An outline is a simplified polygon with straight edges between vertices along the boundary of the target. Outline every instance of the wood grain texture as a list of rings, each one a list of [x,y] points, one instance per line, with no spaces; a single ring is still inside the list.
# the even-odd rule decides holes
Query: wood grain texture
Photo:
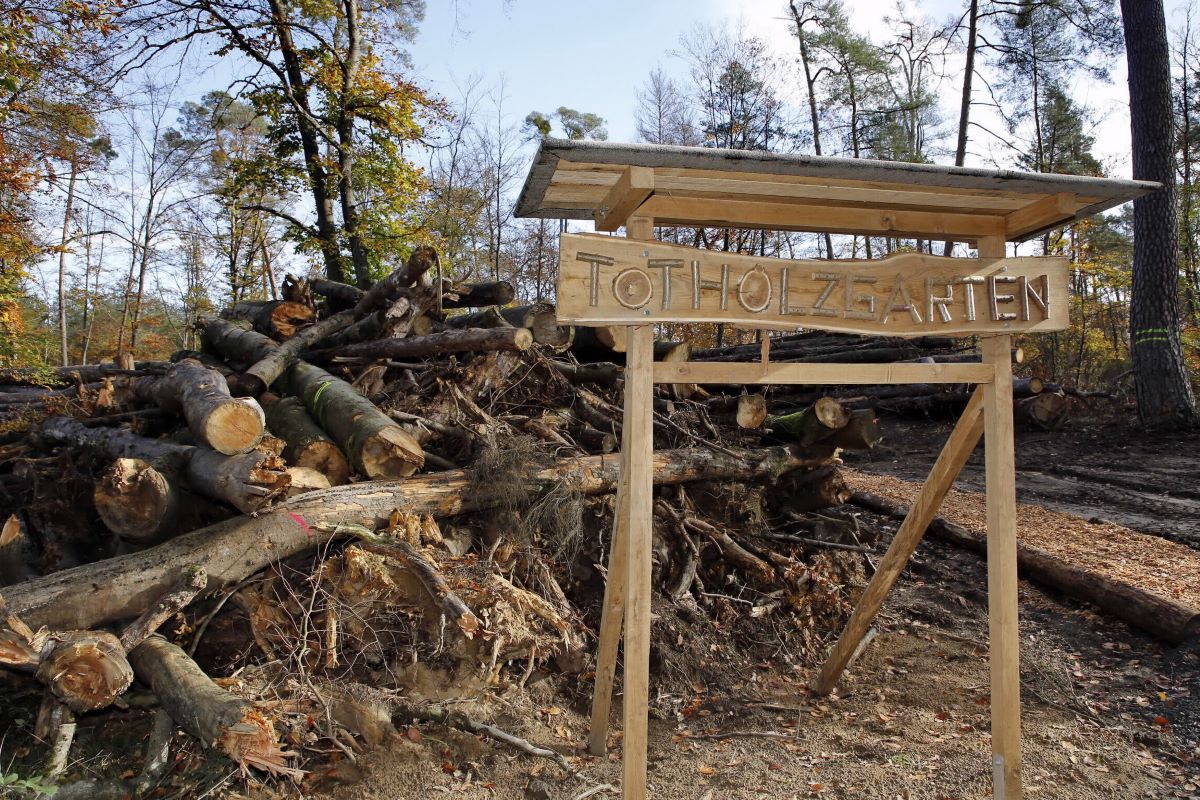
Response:
[[[721,322],[750,327],[782,329],[800,328],[909,337],[914,336],[1062,330],[1068,326],[1067,260],[1060,258],[948,258],[908,252],[877,260],[787,260],[702,250],[690,247],[589,234],[561,235],[557,314],[560,322],[593,325],[626,325],[659,322]]]

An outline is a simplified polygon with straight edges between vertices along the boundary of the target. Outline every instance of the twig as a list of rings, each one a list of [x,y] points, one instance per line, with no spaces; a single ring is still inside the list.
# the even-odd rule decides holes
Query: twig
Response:
[[[593,787],[574,796],[571,800],[584,800],[602,792],[617,792],[617,788],[611,784],[604,783]]]
[[[695,739],[714,740],[721,740],[733,738],[764,738],[793,740],[797,737],[793,734],[765,731],[729,731],[710,734],[688,734],[687,738]]]
[[[873,549],[862,546],[831,542],[786,534],[767,532],[757,532],[758,537],[780,541],[798,543],[816,547],[835,549],[864,553],[875,553]]]
[[[473,720],[461,713],[435,706],[424,708],[407,707],[402,710],[401,716],[444,724],[473,734],[486,736],[529,755],[552,760],[565,771],[571,774],[576,773],[564,756],[556,751],[537,746],[524,739],[502,730],[492,725]]]

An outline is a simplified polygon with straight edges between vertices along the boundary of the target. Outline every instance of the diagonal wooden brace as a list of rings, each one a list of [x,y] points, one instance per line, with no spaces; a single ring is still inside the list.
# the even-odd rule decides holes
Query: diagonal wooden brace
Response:
[[[978,442],[983,431],[984,387],[976,389],[939,455],[908,514],[895,536],[812,687],[815,694],[826,695],[832,691],[919,543],[948,491]]]

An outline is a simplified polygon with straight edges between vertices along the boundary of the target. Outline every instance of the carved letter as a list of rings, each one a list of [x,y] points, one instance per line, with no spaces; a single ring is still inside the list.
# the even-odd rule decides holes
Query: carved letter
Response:
[[[692,309],[700,309],[701,289],[717,289],[720,293],[719,309],[723,311],[727,310],[728,304],[729,264],[722,264],[721,281],[700,280],[700,261],[694,259],[691,263],[692,275]]]
[[[856,284],[875,284],[878,278],[858,275],[851,273],[845,278],[845,317],[851,319],[873,319],[875,315],[875,297],[873,293],[866,293],[854,294],[854,288]],[[867,311],[854,308],[855,303],[866,303]]]
[[[647,264],[650,269],[658,268],[662,270],[662,280],[663,284],[661,305],[662,309],[666,310],[670,309],[671,299],[671,270],[683,266],[683,261],[680,259],[648,259]]]
[[[581,252],[577,254],[577,260],[586,262],[590,264],[590,275],[589,298],[590,306],[595,307],[598,305],[598,295],[599,269],[600,265],[612,265],[614,262],[612,258],[596,254],[590,254]]]
[[[781,269],[781,288],[779,313],[784,316],[793,315],[804,315],[806,312],[803,306],[792,306],[789,302],[789,270],[786,266]]]
[[[928,319],[932,322],[936,311],[944,324],[953,321],[948,306],[953,302],[954,296],[953,285],[954,279],[927,277],[926,282],[927,310]],[[935,294],[935,287],[944,287],[946,292],[945,296],[939,296]]]
[[[1030,321],[1030,299],[1042,311],[1043,320],[1049,316],[1049,287],[1048,276],[1040,275],[1041,290],[1040,294],[1028,280],[1023,276],[1018,279],[1018,291],[1021,301],[1021,320]]]
[[[1013,312],[999,312],[999,303],[1010,303],[1016,300],[1015,294],[998,294],[998,283],[1009,284],[1016,283],[1016,278],[1012,276],[1002,275],[990,275],[987,283],[992,321],[999,321],[1015,320],[1018,315]]]
[[[966,320],[970,322],[976,321],[977,317],[974,288],[975,286],[984,282],[983,278],[979,276],[967,276],[959,279],[954,283],[964,286],[965,312]]]
[[[770,278],[759,264],[754,268],[744,273],[737,285],[737,298],[739,303],[744,309],[753,313],[758,313],[767,309],[771,300],[773,289]]]
[[[912,300],[900,275],[895,275],[892,291],[887,302],[881,312],[879,318],[879,323],[887,323],[892,311],[908,311],[914,322],[919,323],[923,321],[918,309]]]
[[[838,317],[837,309],[825,308],[824,306],[841,280],[843,276],[833,273],[815,272],[811,275],[813,280],[828,282],[814,303],[811,313],[815,315]]]
[[[613,280],[613,294],[617,301],[623,306],[630,309],[639,309],[648,303],[652,295],[652,282],[649,274],[639,268],[628,268],[619,273]]]

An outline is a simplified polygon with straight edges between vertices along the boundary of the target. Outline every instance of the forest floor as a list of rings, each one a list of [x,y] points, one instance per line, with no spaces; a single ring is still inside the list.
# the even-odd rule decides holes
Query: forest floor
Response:
[[[991,797],[986,567],[979,556],[926,538],[884,608],[874,638],[831,698],[811,698],[806,687],[817,665],[796,660],[777,621],[694,619],[655,596],[650,717],[650,797],[670,800],[809,798],[955,799]],[[1023,581],[1020,585],[1025,788],[1030,798],[1200,798],[1200,641],[1173,648],[1078,603]],[[238,796],[269,797],[307,796],[369,800],[451,797],[509,800],[571,800],[606,784],[621,785],[620,694],[615,703],[608,758],[581,757],[587,736],[591,682],[536,671],[523,689],[456,700],[453,708],[567,755],[581,777],[567,777],[553,764],[439,725],[416,724],[354,760],[332,753],[330,767],[300,783],[247,787],[234,771],[185,743],[162,797]],[[1172,540],[1200,552],[1200,492],[1188,480],[1200,472],[1200,434],[1147,435],[1133,432],[1127,419],[1099,425],[1018,434],[1018,499],[1088,520],[1098,519]],[[886,440],[870,453],[847,455],[847,464],[863,474],[922,480],[949,430],[949,424],[885,419]],[[124,736],[134,753],[149,727],[147,712],[130,709],[107,716],[101,727],[81,732],[81,757],[113,749],[113,736]],[[863,522],[882,533],[876,549],[881,554],[898,523],[862,511]],[[972,459],[958,487],[982,490],[982,449]],[[36,710],[37,694],[31,694],[20,713]],[[612,787],[588,796],[618,798]],[[435,678],[427,688],[432,699],[439,691]]]
[[[874,639],[831,699],[812,698],[806,688],[813,664],[792,664],[782,648],[772,654],[769,630],[757,641],[732,644],[726,633],[708,624],[681,620],[672,608],[656,608],[650,751],[650,796],[670,800],[722,800],[726,798],[979,798],[991,796],[986,568],[978,556],[926,538],[887,604]],[[1200,798],[1200,642],[1171,648],[1078,603],[1024,581],[1020,582],[1025,795],[1052,798]],[[1018,499],[1088,520],[1104,520],[1200,549],[1200,492],[1189,480],[1200,472],[1200,435],[1151,435],[1132,432],[1128,419],[1093,426],[1018,433]],[[395,797],[574,798],[598,783],[620,784],[620,734],[613,734],[610,758],[580,761],[586,784],[549,779],[554,769],[458,735],[436,744],[397,741],[340,776],[330,776],[321,792],[325,797],[370,800]],[[576,755],[586,739],[590,684],[565,686],[548,677],[496,719],[527,738]],[[949,431],[949,424],[887,419],[888,436],[874,451],[848,456],[848,464],[864,472],[921,481]],[[977,451],[958,486],[982,491],[982,449]],[[883,530],[880,552],[898,525],[866,513],[865,521]],[[620,729],[619,703],[612,728]],[[429,759],[431,745],[442,757]]]

